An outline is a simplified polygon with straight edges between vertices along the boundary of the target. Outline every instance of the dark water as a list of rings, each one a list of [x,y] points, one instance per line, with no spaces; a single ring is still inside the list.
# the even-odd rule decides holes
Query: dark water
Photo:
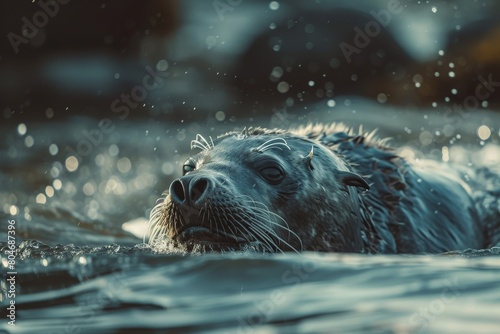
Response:
[[[370,256],[346,254],[261,255],[237,254],[195,256],[169,255],[155,255],[141,246],[130,248],[115,245],[85,250],[70,246],[44,250],[43,244],[22,244],[21,253],[28,257],[17,269],[21,288],[17,299],[18,317],[16,329],[1,325],[13,333],[117,333],[124,332],[151,333],[177,332],[194,333],[418,333],[498,333],[500,286],[498,279],[500,264],[500,248],[482,252],[472,251],[466,256]]]
[[[151,121],[123,123],[116,121],[114,132],[103,136],[87,155],[81,155],[76,169],[71,173],[67,167],[68,147],[76,148],[82,137],[82,129],[94,129],[96,120],[77,118],[63,123],[54,132],[54,127],[30,125],[24,134],[23,128],[6,129],[7,139],[1,151],[3,157],[1,173],[2,223],[2,273],[9,271],[7,235],[8,221],[15,220],[16,242],[16,327],[10,326],[4,318],[0,324],[0,332],[19,333],[350,333],[500,333],[500,248],[481,250],[460,250],[442,255],[396,256],[316,253],[276,255],[246,254],[198,255],[158,254],[142,243],[142,237],[147,229],[146,219],[157,198],[180,172],[180,166],[188,152],[189,142],[197,132],[211,135],[243,124],[159,124]],[[471,167],[471,162],[498,167],[498,135],[493,133],[488,143],[478,140],[475,133],[484,117],[464,124],[463,144],[450,147],[450,160]],[[403,150],[412,157],[430,156],[436,160],[443,159],[442,151],[431,147],[422,153],[414,148],[420,134],[401,131],[396,124],[388,124],[379,130],[382,136],[393,135],[395,144],[405,143]],[[413,128],[440,129],[440,117],[425,118],[418,114],[385,108],[377,113],[401,119],[403,124],[413,124]],[[371,105],[369,112],[354,114],[340,108],[331,117],[353,124],[372,124],[370,116],[375,107]],[[10,299],[6,298],[9,285],[2,279],[2,315]],[[262,119],[245,123],[266,125],[273,120]],[[491,119],[498,119],[497,114],[485,114]],[[33,137],[33,145],[28,145],[27,136]],[[58,151],[50,150],[52,143],[58,147]]]

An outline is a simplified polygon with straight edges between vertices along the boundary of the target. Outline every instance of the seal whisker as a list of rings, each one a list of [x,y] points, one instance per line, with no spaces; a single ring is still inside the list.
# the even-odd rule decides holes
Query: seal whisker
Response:
[[[248,199],[253,206],[254,209],[259,210],[263,213],[273,216],[278,219],[282,221],[286,226],[286,228],[278,224],[276,225],[285,229],[290,230],[289,226],[285,219],[277,214],[271,211],[264,203],[257,201],[253,200],[250,196],[243,195],[241,196],[237,196],[243,198],[248,198]],[[257,206],[261,206],[260,208]]]
[[[199,140],[198,138],[200,138],[202,140],[206,147],[210,149],[211,148],[210,144],[201,134],[197,134],[196,139]]]
[[[201,215],[204,210],[206,205],[204,205],[199,211],[197,216],[198,218],[199,219]],[[203,224],[203,219],[202,222]]]
[[[170,210],[174,212],[173,213],[174,222],[179,222],[181,226],[184,226],[184,222],[183,218],[180,214],[178,210],[174,210],[172,206]]]
[[[146,235],[149,235],[148,239],[151,238],[152,235],[154,230],[158,224],[159,220],[159,218],[157,217],[150,217],[149,221],[148,228],[143,237],[143,242],[146,243]]]
[[[217,219],[218,215],[215,214],[214,210],[214,206],[209,204],[208,207],[212,213],[211,217],[209,214],[208,219],[209,225],[209,229],[212,229],[212,225],[214,219],[215,220],[216,232],[218,232],[218,228]],[[224,226],[222,226],[222,227],[225,233],[225,231]]]
[[[289,243],[282,238],[278,236],[278,234],[268,226],[259,221],[254,221],[258,224],[253,225],[254,228],[260,228],[263,230],[269,232],[267,233],[273,236],[279,241],[280,241],[290,248],[292,250],[297,253],[300,253],[300,251],[299,251]],[[282,249],[278,247],[280,250]]]
[[[290,238],[290,235],[292,235],[296,238],[297,238],[300,244],[301,250],[303,249],[303,244],[301,238],[294,232],[290,229],[289,225],[284,218],[277,214],[269,210],[269,208],[264,204],[260,202],[254,200],[249,196],[243,195],[241,196],[236,196],[239,197],[244,198],[248,198],[253,205],[253,209],[258,210],[263,214],[262,218],[269,222],[273,225],[278,227],[288,232]],[[275,217],[273,218],[278,219],[281,221],[286,225],[284,226],[276,222],[273,222],[270,218],[270,216]],[[261,207],[263,208],[258,208],[257,205],[263,206]],[[268,217],[264,216],[268,214]]]
[[[164,235],[164,233],[166,230],[166,226],[164,225],[156,225],[152,232],[148,241],[148,242],[152,247],[156,241],[160,239],[158,238],[160,235]]]
[[[278,146],[283,146],[291,150],[291,149],[285,139],[281,138],[275,138],[268,140],[255,149],[255,150],[259,152],[263,152],[269,149],[273,148],[277,148],[282,149]]]
[[[288,145],[281,143],[272,143],[270,144],[256,149],[257,152],[264,152],[273,148],[276,148],[280,150],[284,150],[279,146],[284,146],[288,148],[289,148]]]
[[[232,223],[231,221],[224,211],[222,211],[222,215],[225,217],[228,227],[229,230],[231,231],[232,235],[236,237],[237,235],[237,233],[231,229],[231,226],[230,226]],[[224,226],[225,224],[220,223]],[[234,226],[234,223],[233,225],[236,229],[236,226]]]
[[[163,222],[165,217],[165,208],[164,210],[165,204],[164,199],[162,195],[155,206],[151,211],[149,221],[149,225],[147,230],[143,238],[143,242],[146,243],[146,234],[149,234],[148,244],[151,244],[161,231],[164,226],[165,226]],[[167,209],[171,206],[167,204],[166,209]]]
[[[220,216],[219,210],[217,206],[215,206],[215,210],[217,214],[214,213],[212,209],[212,211],[214,219],[216,219],[215,223],[216,229],[216,233],[218,233],[218,225],[221,225],[222,229],[225,234],[229,234],[228,233],[226,230],[226,224],[220,221],[221,214]],[[234,235],[235,235],[233,231],[231,229],[230,232]],[[228,229],[230,229],[230,226],[228,226]]]
[[[276,239],[278,242],[281,241],[286,244],[293,250],[297,252],[292,246],[288,244],[281,238],[276,234],[276,232],[271,229],[267,226],[261,222],[255,219],[253,220],[254,224],[251,225],[252,230],[256,231],[255,232],[259,231],[259,233],[265,235],[270,239],[271,239],[275,249],[279,250],[280,252],[284,253],[284,252],[274,239]]]
[[[288,224],[282,217],[277,214],[273,212],[263,203],[259,201],[255,201],[254,199],[249,196],[245,195],[240,195],[242,196],[237,196],[235,197],[246,198],[255,206],[253,207],[258,208],[257,204],[258,205],[262,206],[261,207],[260,209],[264,210],[269,213],[276,216],[276,217],[280,219],[288,226]]]
[[[270,215],[264,215],[261,210],[257,213],[253,211],[257,208],[252,207],[251,211],[253,215],[260,217],[263,221],[258,220],[253,217],[248,217],[255,223],[248,226],[253,230],[257,229],[263,233],[274,236],[278,240],[282,242],[296,252],[299,253],[294,247],[282,238],[278,236],[278,234],[270,227],[263,223],[268,222],[272,225],[278,226],[284,229],[285,231],[292,232],[299,241],[301,245],[301,250],[303,247],[302,243],[301,238],[288,228],[286,228],[277,223],[272,221]],[[282,249],[278,246],[273,242],[280,251]],[[270,213],[269,211],[265,213]],[[279,217],[278,215],[275,216]]]
[[[268,250],[272,253],[278,251],[282,253],[284,253],[284,251],[277,244],[273,239],[272,236],[269,235],[264,231],[255,226],[252,228],[253,232],[259,235],[264,239],[269,240],[268,242],[264,240]]]
[[[201,221],[202,226],[205,222],[209,213],[208,202],[205,202],[205,203],[202,209],[203,209],[203,215]]]
[[[190,146],[191,149],[199,148],[200,149],[203,151],[208,151],[208,149],[205,145],[200,142],[196,140],[192,140]]]
[[[270,212],[261,211],[256,215],[264,219],[268,223],[281,229],[288,233],[288,237],[289,239],[291,235],[295,237],[299,242],[301,246],[301,250],[303,247],[302,242],[300,237],[288,227],[283,226],[280,224],[271,220],[269,214],[273,214],[274,213]],[[280,218],[282,217],[278,216],[276,216]],[[264,214],[268,214],[267,216]]]
[[[211,137],[209,137],[211,141],[211,145],[201,134],[197,134],[194,140],[192,140],[190,145],[191,147],[191,149],[198,148],[202,150],[203,151],[208,151],[215,146]]]
[[[249,233],[257,240],[262,243],[264,243],[264,247],[269,250],[269,252],[273,253],[274,249],[279,249],[281,252],[281,250],[276,244],[272,238],[266,233],[260,229],[256,228],[252,228],[256,225],[255,224],[251,224],[251,222],[256,220],[254,218],[245,213],[243,213],[243,217],[240,217],[245,221],[249,221],[250,223],[248,226],[250,230]],[[261,237],[262,238],[256,238],[255,235],[257,235]]]
[[[200,140],[200,138],[203,142],[204,146],[206,146],[209,150],[210,148],[210,144],[202,135],[198,134],[196,136],[196,140]]]
[[[264,248],[264,251],[267,250],[272,253],[274,249],[269,242],[273,243],[272,239],[271,239],[266,235],[257,233],[249,228],[245,227],[242,221],[250,221],[253,219],[244,213],[242,217],[237,213],[235,217],[231,215],[234,219],[233,224],[237,224],[247,233],[243,233],[244,238],[248,244],[255,243],[255,242],[259,245]],[[256,234],[261,236],[262,239],[257,237]]]
[[[252,241],[248,238],[253,235],[251,233],[247,228],[246,230],[245,226],[239,221],[238,222],[237,216],[233,215],[233,212],[229,212],[228,214],[231,219],[229,222],[234,225],[237,224],[245,231],[240,230],[241,234],[243,237],[247,242],[251,242]],[[235,226],[236,230],[239,230],[237,226]],[[242,233],[245,232],[247,233]]]
[[[275,242],[272,238],[268,233],[266,233],[259,228],[255,228],[256,225],[257,227],[258,222],[256,219],[245,212],[244,214],[243,212],[243,217],[244,221],[248,221],[249,222],[248,227],[251,232],[249,232],[253,235],[257,234],[257,235],[261,237],[262,238],[257,238],[255,239],[261,241],[259,242],[264,242],[267,249],[271,252],[273,252],[273,250],[278,248]],[[253,221],[256,224],[252,224]]]

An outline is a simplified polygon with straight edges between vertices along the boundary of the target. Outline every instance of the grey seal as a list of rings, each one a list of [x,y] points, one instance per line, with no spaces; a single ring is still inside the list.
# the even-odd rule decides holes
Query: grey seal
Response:
[[[413,166],[387,146],[387,141],[374,138],[374,134],[357,133],[340,124],[327,125],[310,125],[291,130],[252,128],[225,133],[214,139],[198,135],[191,145],[193,149],[200,149],[183,164],[183,176],[173,181],[163,199],[152,209],[150,219],[151,226],[150,244],[166,239],[173,248],[191,252],[230,251],[294,252],[309,251],[372,253],[435,253],[458,249],[485,247],[489,240],[469,187],[456,173],[437,165],[425,169]]]

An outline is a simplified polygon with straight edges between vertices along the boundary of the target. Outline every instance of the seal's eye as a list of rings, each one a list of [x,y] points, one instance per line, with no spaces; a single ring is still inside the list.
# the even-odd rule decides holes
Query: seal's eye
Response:
[[[182,168],[183,170],[183,175],[188,174],[186,173],[191,172],[195,170],[195,166],[191,164],[184,164]]]
[[[270,167],[261,168],[260,173],[266,180],[267,181],[272,184],[279,184],[283,179],[285,175],[282,169],[274,166],[270,166]]]

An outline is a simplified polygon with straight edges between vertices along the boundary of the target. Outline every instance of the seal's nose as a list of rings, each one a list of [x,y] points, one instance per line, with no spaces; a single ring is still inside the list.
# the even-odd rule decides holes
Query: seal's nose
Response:
[[[187,175],[173,181],[170,186],[170,190],[171,200],[175,203],[179,205],[189,205],[191,206],[200,205],[208,194],[213,188],[213,182],[207,177],[200,176],[194,175]]]

